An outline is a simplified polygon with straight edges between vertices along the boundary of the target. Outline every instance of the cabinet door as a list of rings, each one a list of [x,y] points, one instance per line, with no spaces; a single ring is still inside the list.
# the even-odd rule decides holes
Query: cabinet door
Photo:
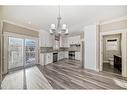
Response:
[[[65,52],[65,58],[68,58],[68,52],[69,51]]]
[[[65,57],[65,53],[63,51],[62,53],[62,59],[66,58]]]
[[[75,52],[75,59],[78,60],[78,54],[79,53]]]
[[[60,61],[62,58],[62,52],[60,52]]]
[[[81,59],[80,52],[75,52],[75,58],[76,60],[80,60]]]
[[[48,53],[44,56],[46,56],[45,59],[45,65],[48,65],[46,64],[52,63],[52,57],[51,53]]]
[[[68,42],[68,37],[65,37],[64,40],[64,47],[69,47]]]
[[[48,53],[48,64],[51,63],[52,63],[53,59],[53,54],[52,53]]]

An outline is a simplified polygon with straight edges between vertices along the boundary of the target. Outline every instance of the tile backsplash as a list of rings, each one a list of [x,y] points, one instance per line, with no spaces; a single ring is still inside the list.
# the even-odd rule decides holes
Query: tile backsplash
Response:
[[[51,51],[53,51],[53,47],[40,47],[40,53]]]
[[[76,46],[78,45],[72,45],[69,47],[60,47],[59,50],[53,50],[53,47],[40,47],[40,53],[48,52],[57,51],[76,51],[80,52],[80,45]]]

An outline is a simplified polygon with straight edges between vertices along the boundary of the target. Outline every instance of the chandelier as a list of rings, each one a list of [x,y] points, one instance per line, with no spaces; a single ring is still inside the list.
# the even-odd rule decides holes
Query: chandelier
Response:
[[[62,34],[66,35],[70,34],[68,32],[67,25],[65,24],[61,24],[61,19],[62,19],[60,15],[60,6],[58,6],[58,11],[59,9],[57,20],[57,27],[55,24],[51,24],[50,27],[49,31],[51,35],[62,35]]]

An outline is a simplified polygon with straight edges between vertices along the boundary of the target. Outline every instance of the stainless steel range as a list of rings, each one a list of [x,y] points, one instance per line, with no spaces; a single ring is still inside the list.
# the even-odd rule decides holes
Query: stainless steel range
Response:
[[[53,62],[57,62],[58,58],[58,53],[53,53]]]
[[[75,51],[69,51],[69,59],[71,59],[75,60]]]

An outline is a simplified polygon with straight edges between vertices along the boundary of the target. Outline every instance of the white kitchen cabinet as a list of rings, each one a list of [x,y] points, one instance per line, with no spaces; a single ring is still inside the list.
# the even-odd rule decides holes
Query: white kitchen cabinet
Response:
[[[77,60],[81,60],[81,53],[79,52],[75,52],[75,59]]]
[[[72,37],[69,37],[68,40],[68,46],[70,46],[72,44],[80,44],[80,36],[76,36]]]
[[[65,57],[65,53],[66,52],[62,51],[62,55],[61,59],[64,59]]]
[[[58,60],[61,60],[61,52],[58,52]]]
[[[53,62],[53,53],[43,53],[41,54],[40,55],[40,64],[42,65],[46,65]]]
[[[60,47],[69,47],[68,42],[68,37],[61,37],[60,40]]]
[[[53,53],[41,53],[40,56],[40,64],[42,65],[46,65],[53,62]]]
[[[58,52],[58,60],[61,60],[62,58],[62,52]]]
[[[52,63],[53,61],[53,53],[47,53],[46,56],[46,64]]]
[[[69,55],[68,51],[65,51],[65,58],[69,58],[68,55]]]
[[[59,52],[58,53],[58,60],[64,59],[65,57],[65,52],[63,51]]]
[[[40,59],[39,63],[42,65],[44,65],[44,55],[45,54],[41,53],[39,59]]]

